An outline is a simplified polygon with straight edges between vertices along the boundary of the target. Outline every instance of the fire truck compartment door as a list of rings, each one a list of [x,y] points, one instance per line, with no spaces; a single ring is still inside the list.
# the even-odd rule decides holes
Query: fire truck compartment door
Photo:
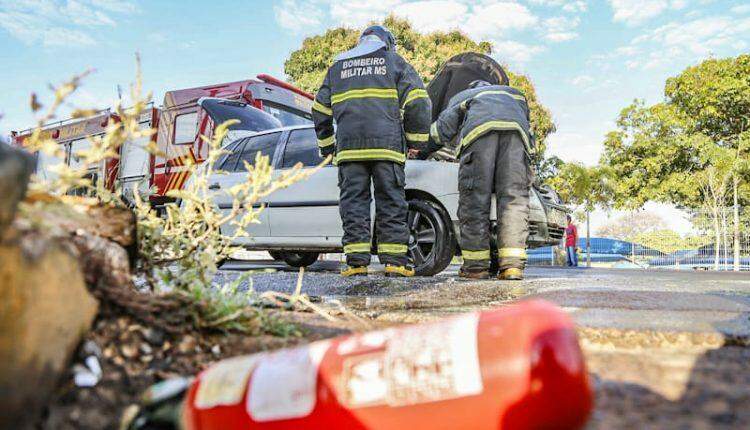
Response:
[[[137,181],[146,177],[149,172],[150,153],[145,149],[148,144],[151,136],[145,136],[138,139],[126,141],[121,148],[120,161],[121,165],[118,177],[123,182]],[[148,127],[148,123],[141,127]]]

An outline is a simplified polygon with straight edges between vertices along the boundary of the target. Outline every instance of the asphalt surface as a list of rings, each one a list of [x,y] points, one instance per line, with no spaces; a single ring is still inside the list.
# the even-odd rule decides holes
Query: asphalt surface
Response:
[[[523,282],[475,281],[463,281],[456,278],[458,266],[453,265],[436,277],[417,277],[407,280],[386,278],[378,274],[379,266],[372,267],[375,274],[365,278],[342,278],[337,274],[339,262],[321,261],[307,269],[303,281],[302,292],[312,296],[326,298],[333,297],[352,304],[360,303],[362,298],[368,298],[371,304],[401,296],[406,301],[415,294],[447,290],[459,285],[463,288],[470,286],[503,288],[512,293],[510,298],[529,297],[541,298],[554,302],[570,313],[582,327],[705,333],[712,333],[731,338],[750,338],[750,273],[622,269],[604,269],[533,267],[526,269],[526,278]],[[246,285],[257,292],[274,291],[289,293],[294,291],[298,276],[297,269],[269,260],[228,262],[223,267],[218,279],[228,281],[244,271],[253,271],[252,278]],[[431,308],[437,315],[442,307],[449,312],[458,305],[466,303],[470,306],[477,303],[471,296],[457,302],[441,303],[438,297]]]
[[[691,429],[750,428],[750,273],[725,273],[665,270],[560,268],[531,267],[527,269],[524,282],[457,280],[457,266],[453,265],[437,277],[404,279],[386,278],[376,273],[366,278],[342,278],[337,274],[339,262],[321,261],[305,270],[301,291],[324,303],[342,303],[350,310],[372,321],[392,322],[420,322],[459,312],[501,306],[514,300],[532,297],[553,301],[573,316],[579,328],[579,337],[596,394],[596,407],[587,429],[644,428]],[[253,277],[242,286],[257,291],[294,292],[299,271],[274,261],[233,261],[224,265],[215,281],[222,284],[250,271]]]

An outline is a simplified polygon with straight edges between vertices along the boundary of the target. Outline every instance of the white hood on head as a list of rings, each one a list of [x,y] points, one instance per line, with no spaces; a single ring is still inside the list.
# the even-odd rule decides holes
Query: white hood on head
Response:
[[[376,51],[387,46],[380,38],[375,35],[368,35],[361,38],[357,46],[348,51],[339,54],[335,59],[335,61],[339,61],[362,56]]]

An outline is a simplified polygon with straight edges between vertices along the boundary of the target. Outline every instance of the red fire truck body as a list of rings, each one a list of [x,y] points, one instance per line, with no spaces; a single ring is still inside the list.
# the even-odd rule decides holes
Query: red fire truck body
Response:
[[[103,135],[109,122],[116,120],[116,116],[108,109],[97,112],[94,116],[83,119],[73,119],[60,121],[46,125],[42,132],[42,136],[56,140],[63,148],[62,158],[43,154],[37,154],[37,169],[36,173],[46,180],[55,180],[56,174],[52,170],[45,168],[62,162],[73,167],[79,167],[82,162],[77,154],[81,151],[85,150],[91,146],[89,138]],[[112,187],[116,178],[118,160],[112,159],[100,166],[89,166],[89,175],[94,176],[104,175],[108,187]],[[30,136],[32,130],[26,130],[22,132],[12,132],[12,143],[23,147],[25,139]]]
[[[160,108],[152,107],[141,115],[139,121],[142,127],[156,129],[157,133],[151,137],[161,154],[157,155],[148,154],[143,147],[149,142],[126,142],[120,149],[119,159],[112,159],[92,170],[92,175],[104,175],[107,187],[114,190],[119,186],[126,200],[130,200],[134,192],[141,192],[150,187],[156,191],[150,197],[153,204],[158,205],[170,200],[166,195],[168,191],[182,188],[189,177],[189,163],[200,163],[206,159],[208,147],[200,136],[212,137],[216,126],[227,119],[239,119],[240,123],[231,127],[230,135],[239,137],[269,128],[310,123],[313,96],[284,82],[263,74],[253,79],[200,87],[168,91]],[[120,120],[109,109],[87,119],[65,121],[46,125],[43,131],[65,147],[65,160],[54,160],[39,156],[36,174],[49,178],[53,174],[44,167],[62,161],[74,166],[77,161],[76,152],[90,145],[88,137],[103,134],[109,121]],[[32,131],[12,132],[13,142],[20,147]],[[259,115],[264,117],[261,125],[253,120]]]

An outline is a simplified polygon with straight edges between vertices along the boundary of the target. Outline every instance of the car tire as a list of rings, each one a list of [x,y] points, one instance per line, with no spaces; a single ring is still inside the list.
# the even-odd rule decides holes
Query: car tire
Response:
[[[271,258],[277,261],[282,261],[283,259],[283,253],[278,251],[267,251]]]
[[[453,257],[455,245],[448,216],[440,207],[424,200],[409,200],[408,226],[410,234],[408,247],[410,256],[414,265],[416,276],[432,276],[441,272],[449,265]]]
[[[286,251],[278,253],[281,255],[283,261],[290,266],[295,267],[306,267],[311,265],[317,261],[320,254],[317,252],[309,252],[305,251],[289,252]]]

